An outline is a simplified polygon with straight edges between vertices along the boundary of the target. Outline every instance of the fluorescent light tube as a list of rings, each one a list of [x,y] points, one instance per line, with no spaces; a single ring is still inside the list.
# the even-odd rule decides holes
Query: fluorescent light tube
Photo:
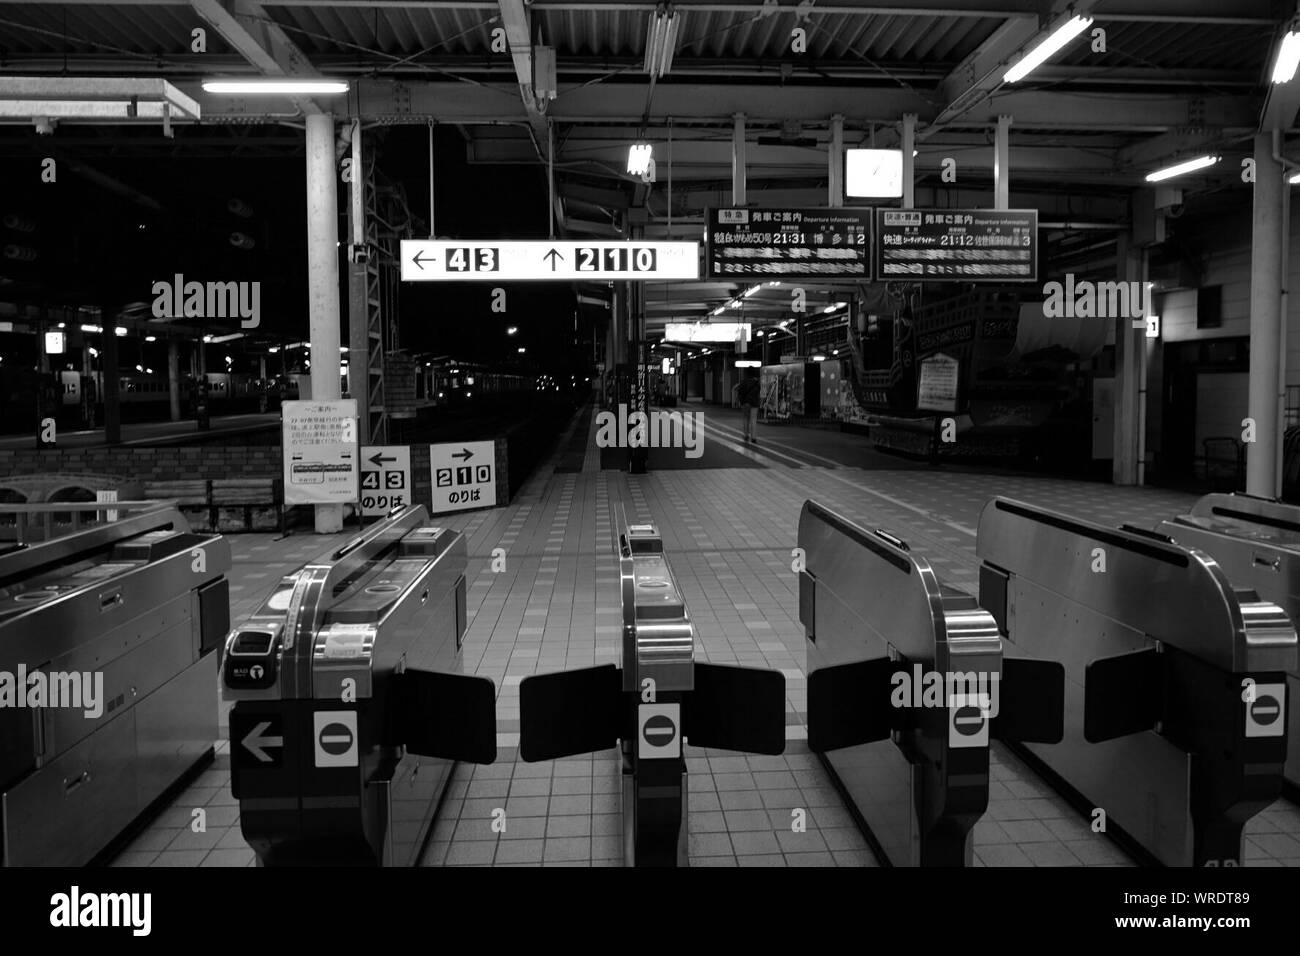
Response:
[[[205,92],[217,94],[256,95],[319,95],[342,94],[348,91],[347,81],[321,79],[299,78],[261,78],[257,79],[225,80],[206,80],[201,84]]]
[[[652,157],[653,149],[652,145],[647,143],[636,143],[629,147],[627,170],[629,174],[640,176],[648,172]]]
[[[1300,32],[1290,31],[1280,41],[1272,75],[1272,82],[1276,84],[1285,83],[1293,79],[1300,63]]]
[[[1095,21],[1090,17],[1074,16],[1059,27],[1039,45],[1027,53],[1004,74],[1004,83],[1014,83],[1020,81],[1035,69],[1066,46],[1069,42],[1086,29]]]
[[[1198,157],[1152,172],[1145,177],[1147,182],[1157,182],[1169,179],[1211,166],[1218,162],[1220,157],[1216,155],[1207,155]]]

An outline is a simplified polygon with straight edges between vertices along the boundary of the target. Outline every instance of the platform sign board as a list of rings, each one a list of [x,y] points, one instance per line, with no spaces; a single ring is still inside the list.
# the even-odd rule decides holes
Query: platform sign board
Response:
[[[876,209],[874,277],[880,281],[896,279],[978,282],[1033,281],[1037,280],[1038,216],[1037,210],[923,209]]]
[[[690,280],[699,279],[699,242],[672,241],[617,241],[401,240],[401,281],[414,282],[474,281],[479,282],[533,281]]]
[[[957,403],[960,365],[958,359],[940,353],[929,357],[921,361],[918,379],[917,410],[949,412],[955,411]]]
[[[432,492],[432,514],[461,510],[496,506],[495,442],[490,441],[430,445],[430,461]]]
[[[720,208],[708,210],[705,250],[705,268],[708,278],[764,279],[770,281],[841,278],[860,281],[870,278],[872,209],[868,208],[816,209],[737,209]]]
[[[354,399],[286,401],[282,405],[283,483],[286,504],[352,503],[358,501],[357,407]]]
[[[412,491],[410,446],[362,446],[360,454],[360,501],[362,516],[367,517],[380,517],[389,513],[393,508],[412,504]]]

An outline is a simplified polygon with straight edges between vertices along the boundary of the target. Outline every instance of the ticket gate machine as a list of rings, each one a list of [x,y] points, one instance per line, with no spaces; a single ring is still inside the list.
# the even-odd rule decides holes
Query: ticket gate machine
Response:
[[[0,691],[0,860],[8,866],[86,866],[184,776],[209,759],[218,736],[217,649],[229,625],[228,571],[231,563],[229,544],[219,535],[193,532],[176,508],[162,507],[45,542],[11,549],[0,557],[0,672],[10,676]]]
[[[241,831],[263,865],[416,865],[456,760],[490,764],[496,757],[494,682],[458,673],[466,618],[466,541],[460,532],[425,526],[429,516],[423,506],[401,508],[283,580],[259,610],[227,636],[223,669],[224,695],[235,703],[230,715],[233,793],[240,801]]]
[[[619,546],[623,628],[622,668],[612,665],[527,677],[520,685],[521,723],[520,755],[527,763],[599,751],[620,744],[625,865],[630,866],[687,866],[688,785],[682,743],[685,737],[694,746],[768,754],[782,754],[785,743],[785,678],[780,672],[701,663],[694,661],[694,626],[664,555],[661,537],[652,525],[630,525],[619,534]]]
[[[1243,823],[1279,796],[1286,750],[1285,673],[1296,669],[1297,633],[1282,609],[1244,588],[1235,588],[1222,567],[1208,554],[1150,532],[1108,528],[1012,500],[996,497],[985,506],[979,523],[980,604],[991,612],[1002,634],[1023,651],[1062,660],[1066,670],[1065,738],[1058,744],[1027,744],[1029,762],[1072,791],[1085,808],[1104,810],[1108,834],[1119,831],[1139,854],[1167,865],[1240,865]]]
[[[1300,507],[1272,499],[1243,494],[1209,494],[1196,501],[1189,514],[1156,523],[1154,530],[1187,547],[1193,547],[1213,556],[1235,586],[1252,588],[1260,597],[1281,607],[1293,623],[1300,619]],[[1300,683],[1300,669],[1293,665],[1286,674],[1289,702],[1287,717],[1288,754],[1284,771],[1284,788],[1292,800],[1300,800]]]
[[[797,540],[807,566],[800,574],[800,616],[807,638],[809,748],[820,754],[881,860],[894,866],[961,866],[973,863],[972,828],[988,807],[990,737],[1052,741],[1061,739],[1064,674],[1059,663],[1021,658],[1001,641],[995,619],[971,597],[941,583],[926,560],[889,532],[866,530],[813,501],[804,502]]]

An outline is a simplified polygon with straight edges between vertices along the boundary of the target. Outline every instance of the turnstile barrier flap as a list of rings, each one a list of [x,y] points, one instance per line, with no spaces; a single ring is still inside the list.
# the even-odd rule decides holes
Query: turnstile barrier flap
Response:
[[[614,746],[622,733],[622,684],[620,670],[616,665],[609,665],[527,677],[520,683],[520,756],[526,762],[535,762],[600,751]]]
[[[990,722],[990,733],[995,738],[1020,742],[1059,743],[1064,737],[1065,683],[1065,667],[1058,662],[1003,655],[997,714]]]
[[[774,755],[783,754],[785,746],[785,722],[784,718],[785,676],[777,671],[698,663],[694,667],[694,689],[684,694],[682,714],[683,735],[692,746]]]
[[[1084,735],[1088,743],[1097,743],[1153,729],[1162,716],[1164,682],[1162,656],[1154,648],[1095,660],[1085,667]]]
[[[809,750],[819,753],[886,739],[895,730],[903,730],[905,711],[891,704],[892,679],[896,673],[905,673],[909,665],[884,657],[814,670],[808,677],[807,727]]]
[[[404,745],[409,752],[422,756],[485,764],[493,763],[496,756],[495,683],[487,678],[412,669],[408,669],[393,678],[390,720],[386,743]]]

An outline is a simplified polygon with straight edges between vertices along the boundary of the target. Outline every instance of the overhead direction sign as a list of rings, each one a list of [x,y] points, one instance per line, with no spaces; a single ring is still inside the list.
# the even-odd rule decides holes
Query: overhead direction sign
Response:
[[[707,211],[706,255],[706,274],[712,278],[794,279],[837,278],[865,280],[870,276],[872,210],[868,208],[798,209],[774,209],[716,208]]]
[[[1037,278],[1038,214],[1036,210],[936,209],[878,209],[876,213],[876,250],[875,279],[882,280],[907,278],[935,281],[1033,281]]]
[[[410,446],[362,446],[360,457],[360,501],[363,517],[384,516],[394,508],[411,504],[411,479]]]
[[[495,441],[475,442],[430,445],[430,463],[432,491],[432,514],[460,510],[496,506]]]
[[[611,241],[401,240],[401,281],[416,282],[474,281],[479,282],[534,281],[699,279],[699,242],[672,241]]]

